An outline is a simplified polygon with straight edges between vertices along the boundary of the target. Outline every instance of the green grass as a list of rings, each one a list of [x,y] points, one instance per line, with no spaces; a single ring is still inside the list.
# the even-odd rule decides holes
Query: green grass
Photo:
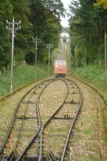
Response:
[[[101,93],[104,93],[106,101],[107,101],[107,97],[106,99],[107,93],[105,87],[104,78],[104,74],[105,74],[104,70],[104,66],[101,65],[100,67],[98,64],[86,65],[86,67],[83,67],[73,68],[71,64],[73,64],[72,62],[73,60],[71,54],[71,52],[70,45],[68,45],[68,70],[70,74],[70,75],[85,81],[92,84],[95,88],[101,91],[103,92]],[[85,78],[86,75],[86,80]]]
[[[104,100],[107,106],[107,86],[105,86],[104,77],[104,68],[103,66],[93,65],[89,65],[85,67],[87,68],[84,71],[84,67],[79,68],[77,69],[78,68],[73,68],[69,67],[69,71],[70,75],[80,79],[90,84],[96,88],[103,96]],[[106,143],[107,141],[107,117],[106,119],[107,112],[107,108],[105,108],[104,112],[102,109],[102,115],[105,129],[105,133],[104,136]],[[90,131],[85,131],[86,134],[90,133]],[[86,77],[86,78],[84,77],[85,75]]]
[[[69,70],[71,75],[72,75],[83,80],[87,81],[87,82],[92,84],[94,86],[99,90],[107,92],[105,91],[104,76],[104,71],[103,67],[101,67],[97,65],[87,65],[85,69],[83,68],[85,67],[77,68],[79,69],[75,68],[72,68]],[[86,80],[85,78],[86,75]]]
[[[92,135],[93,133],[94,132],[90,129],[86,129],[83,133],[87,135]]]
[[[92,161],[90,157],[88,157],[84,160],[87,161]]]
[[[48,77],[48,69],[47,65],[45,65],[41,64],[43,65],[38,65],[37,67],[26,65],[21,66],[23,65],[21,65],[14,68],[13,77],[13,85],[14,91],[15,89],[28,84],[32,83],[32,82],[40,80]],[[9,79],[10,77],[10,71],[7,71],[3,73],[0,76],[0,96],[2,96],[9,93],[10,89]],[[54,74],[52,73],[53,69],[50,69],[50,75]]]

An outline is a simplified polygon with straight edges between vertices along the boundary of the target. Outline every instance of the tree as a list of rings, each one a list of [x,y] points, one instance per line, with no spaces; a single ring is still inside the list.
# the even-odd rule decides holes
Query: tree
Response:
[[[1,45],[0,46],[0,66],[4,65],[6,66],[7,65],[9,60],[10,60],[11,50],[11,35],[10,31],[6,30],[6,19],[11,22],[13,18],[13,16],[16,22],[20,20],[21,20],[21,30],[17,31],[15,34],[15,61],[25,59],[27,53],[28,54],[34,54],[34,49],[32,40],[32,36],[37,36],[40,40],[41,38],[41,42],[40,47],[38,44],[38,52],[39,54],[38,59],[42,61],[47,59],[47,52],[46,45],[47,43],[51,43],[53,44],[53,48],[57,47],[60,35],[61,28],[60,23],[60,16],[65,14],[64,13],[64,9],[61,0],[55,0],[57,1],[51,0],[13,0],[4,0],[4,1],[0,3],[0,36],[1,34],[0,41]]]
[[[7,35],[9,35],[7,30],[6,29],[6,19],[10,17],[12,13],[12,8],[13,10],[11,3],[10,4],[9,0],[6,0],[0,3],[0,68],[4,67],[2,66],[7,66],[7,65],[9,62],[9,58],[10,54],[9,56],[10,50],[10,45],[11,47],[9,40],[8,41],[9,36]]]
[[[28,1],[29,0],[18,0],[18,1],[16,0],[12,1],[14,0],[10,0],[11,3],[13,7],[13,15],[15,19],[16,22],[20,20],[21,20],[21,30],[19,30],[16,34],[17,36],[15,38],[15,54],[16,58],[18,53],[18,55],[21,54],[22,54],[22,60],[23,58],[23,51],[25,54],[27,50],[28,51],[30,47],[29,46],[29,42],[32,36],[32,24],[30,20],[31,18],[31,12],[30,7]]]
[[[98,7],[103,6],[105,10],[106,8],[107,10],[107,0],[97,0],[97,1],[95,4],[94,2],[94,6]]]
[[[65,14],[64,15],[65,11],[65,8],[64,10],[63,3],[62,4],[61,0],[54,0],[56,1],[52,0],[43,0],[43,4],[51,11],[54,13],[52,14],[55,14],[59,19],[61,15],[64,16]]]
[[[83,64],[84,60],[84,55],[83,55],[85,47],[86,49],[87,47],[87,63],[94,63],[97,59],[101,59],[100,60],[104,58],[104,46],[103,48],[104,42],[104,33],[107,29],[107,11],[102,8],[94,8],[93,5],[95,2],[95,0],[81,0],[77,1],[73,1],[70,6],[72,14],[70,20],[70,31],[72,38],[72,46],[73,48],[77,46],[78,46],[78,55],[79,59],[81,56],[80,63],[81,64]]]
[[[64,11],[61,1],[57,1],[57,6],[61,6],[59,8],[57,7],[55,11],[56,3],[56,1],[48,1],[32,0],[31,7],[32,18],[33,30],[33,36],[36,37],[36,36],[40,39],[42,40],[40,45],[41,49],[38,47],[38,55],[39,61],[41,58],[41,61],[48,59],[47,54],[46,44],[51,43],[53,44],[53,48],[57,47],[60,35],[61,28],[60,23],[60,14],[61,16],[63,9]],[[44,55],[43,53],[44,51]]]

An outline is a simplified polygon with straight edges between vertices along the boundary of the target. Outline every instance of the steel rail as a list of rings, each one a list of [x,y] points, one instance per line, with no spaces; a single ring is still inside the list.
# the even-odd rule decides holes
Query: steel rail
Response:
[[[17,140],[15,144],[14,149],[12,152],[12,154],[9,154],[12,156],[9,156],[9,161],[13,161],[12,160],[15,154],[18,143],[18,142],[20,138],[21,133],[24,123],[24,119],[23,120],[19,129],[19,132],[17,136]],[[25,108],[23,118],[24,118],[25,118],[27,111],[28,107],[28,103],[27,103]],[[32,93],[32,95],[33,95],[33,94]],[[38,118],[38,117],[37,116],[37,118]]]
[[[55,116],[60,110],[63,106],[66,100],[69,93],[69,86],[66,81],[68,80],[69,81],[73,82],[76,86],[79,91],[79,95],[80,97],[79,102],[79,106],[77,111],[76,112],[75,117],[74,115],[73,120],[67,136],[64,147],[63,151],[60,157],[60,161],[64,161],[65,157],[67,153],[67,149],[69,141],[72,131],[73,128],[77,118],[80,112],[82,103],[82,95],[81,91],[76,83],[70,79],[66,78],[62,79],[63,78],[59,78],[61,80],[65,82],[66,83],[67,91],[66,95],[63,102],[53,114],[51,115],[43,126],[41,124],[40,116],[39,103],[41,95],[47,86],[54,81],[58,79],[58,78],[51,78],[53,79],[49,79],[42,82],[31,88],[21,99],[17,106],[13,116],[11,120],[11,124],[10,125],[11,129],[8,130],[7,137],[8,135],[7,141],[11,133],[14,123],[16,115],[21,103],[22,103],[23,100],[26,96],[28,94],[35,88],[39,88],[40,85],[45,82],[49,81],[51,82],[48,82],[39,94],[38,99],[36,105],[36,109],[38,125],[38,128],[35,134],[32,138],[30,142],[29,142],[27,146],[22,153],[18,158],[16,161],[21,161],[21,159],[25,156],[27,151],[28,151],[30,147],[39,136],[40,133],[40,147],[39,152],[38,161],[42,161],[43,159],[43,137],[44,131],[46,127]],[[12,152],[8,158],[8,161],[12,161],[14,156],[15,151],[12,151]],[[2,145],[2,148],[4,148],[6,144],[7,142],[5,137],[4,146],[4,147]],[[2,157],[3,149],[1,149],[0,152],[1,157]]]
[[[6,144],[8,139],[13,127],[15,119],[16,119],[16,115],[22,101],[27,95],[27,94],[31,93],[30,92],[34,87],[28,91],[21,99],[16,107],[15,111],[14,112],[13,116],[10,122],[9,128],[8,129],[7,134],[3,142],[2,146],[0,150],[0,156],[3,152],[3,150]]]
[[[74,83],[78,89],[79,91],[80,100],[79,98],[80,102],[79,100],[79,106],[77,111],[75,115],[71,126],[66,139],[63,151],[61,156],[61,160],[59,161],[64,161],[65,156],[67,152],[67,149],[70,137],[75,123],[78,116],[80,112],[82,104],[82,99],[83,99],[81,91],[77,84],[73,81],[69,79],[65,78],[68,80]]]
[[[52,81],[47,84],[46,85],[42,90],[38,97],[36,107],[37,112],[38,122],[39,127],[38,130],[29,143],[25,149],[17,160],[18,161],[19,161],[23,158],[25,154],[33,143],[38,137],[39,131],[40,133],[41,125],[40,115],[39,108],[39,104],[40,98],[43,92],[48,85],[54,81],[58,80],[55,78],[50,80]]]
[[[9,137],[13,128],[15,120],[16,120],[16,115],[20,107],[20,105],[25,97],[34,89],[36,88],[40,88],[38,87],[45,82],[52,80],[54,78],[50,79],[49,79],[41,82],[36,85],[29,90],[28,89],[28,93],[27,91],[26,93],[21,99],[17,105],[12,117],[12,119],[11,119],[9,127],[7,131],[6,137],[5,137],[2,145],[0,151],[0,160],[3,156],[3,150],[5,147]],[[10,155],[12,155],[11,153]]]
[[[41,124],[40,124],[39,125],[38,130],[29,143],[22,153],[17,160],[18,161],[20,161],[24,156],[28,150],[29,148],[32,144],[37,138],[39,134],[41,128]],[[39,120],[39,124],[40,122]]]
[[[58,78],[65,82],[67,89],[66,95],[63,101],[56,111],[51,115],[53,116],[50,116],[48,120],[46,122],[42,127],[41,131],[40,132],[40,148],[38,161],[42,161],[43,157],[42,155],[43,147],[43,134],[44,130],[46,127],[54,117],[60,110],[63,106],[66,100],[69,93],[69,89],[68,85],[65,81],[60,78]]]

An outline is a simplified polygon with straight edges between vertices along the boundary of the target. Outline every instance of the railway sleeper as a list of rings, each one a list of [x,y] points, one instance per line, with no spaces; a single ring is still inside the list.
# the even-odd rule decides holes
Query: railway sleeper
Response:
[[[63,120],[67,120],[74,119],[74,117],[69,117],[68,115],[64,115],[64,117],[54,117],[54,119],[58,119],[61,120],[59,119]]]
[[[72,91],[70,92],[68,93],[70,94],[80,94],[76,91]]]
[[[68,134],[67,132],[56,133],[54,132],[45,132],[45,136],[43,136],[43,139],[48,139],[49,138],[50,139],[57,136],[64,136]]]
[[[54,153],[50,151],[49,153],[49,157],[50,161],[57,161],[59,159],[53,154]]]
[[[37,117],[27,117],[23,116],[25,117],[21,116],[23,117],[17,117],[17,119],[21,119],[25,120],[30,119],[37,119]]]
[[[38,94],[38,93],[34,91],[33,94]]]
[[[9,161],[13,155],[13,150],[9,156],[2,155],[0,158],[0,161]]]
[[[29,103],[30,104],[36,104],[36,103],[31,101],[31,100],[26,101],[28,102],[23,102],[23,101],[20,103],[27,104]]]
[[[72,100],[64,102],[66,103],[64,104],[70,104],[74,103],[74,102],[73,98]]]
[[[65,104],[78,104],[80,103],[73,100],[67,102],[66,100]]]
[[[54,138],[59,137],[64,137],[68,134],[55,134],[57,135],[53,134],[53,136],[49,135],[46,137],[46,136],[43,138],[45,143],[45,141],[51,141],[53,137]],[[63,144],[62,145],[63,147]]]
[[[74,88],[74,86],[71,86],[71,88]]]
[[[29,155],[24,157],[24,161],[38,161],[38,155]],[[43,156],[42,161],[46,161],[46,157]]]

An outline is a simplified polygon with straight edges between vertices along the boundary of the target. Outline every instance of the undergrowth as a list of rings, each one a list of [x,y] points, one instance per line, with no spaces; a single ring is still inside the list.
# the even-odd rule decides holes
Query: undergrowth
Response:
[[[71,68],[70,71],[70,73],[71,75],[84,80],[90,83],[96,87],[97,89],[101,90],[105,90],[104,74],[104,70],[103,67],[96,65],[89,65],[84,68],[84,67],[77,68],[79,69],[75,68]]]
[[[48,73],[48,66],[43,64],[44,65],[39,65],[35,67],[36,66],[23,65],[23,66],[21,65],[14,68],[13,77],[13,88],[15,91],[15,89],[28,84],[32,83],[32,82],[40,80],[48,77],[49,76]],[[3,72],[0,76],[0,96],[2,96],[9,93],[10,91],[10,71],[5,71],[7,72]],[[50,69],[50,75],[52,75],[52,66]]]

